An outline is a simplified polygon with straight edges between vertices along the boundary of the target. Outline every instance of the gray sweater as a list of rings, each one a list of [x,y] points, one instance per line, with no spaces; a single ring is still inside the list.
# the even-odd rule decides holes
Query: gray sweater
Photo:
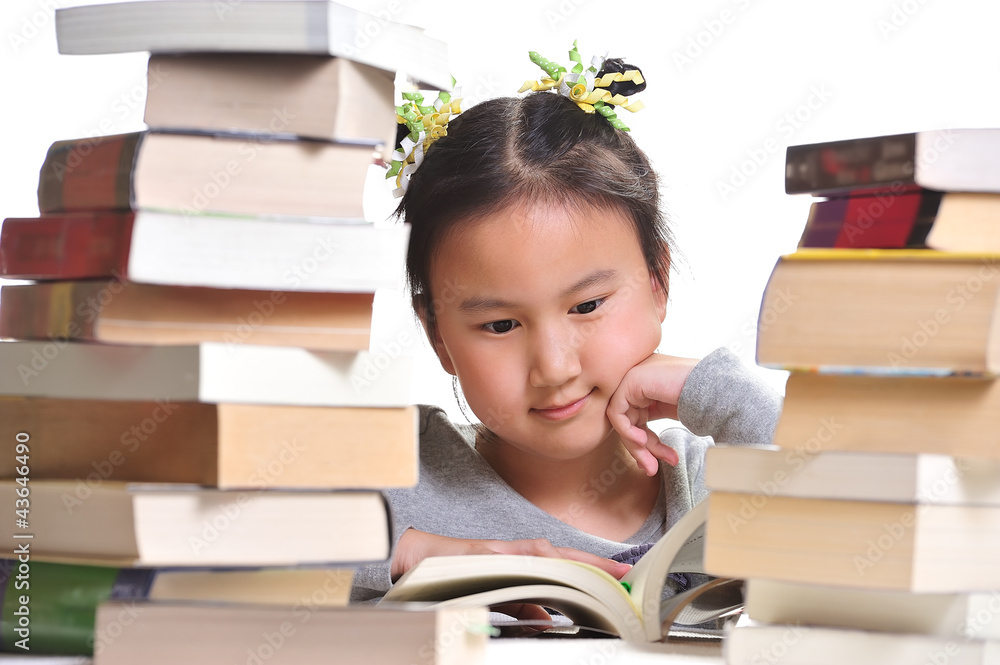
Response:
[[[706,449],[715,443],[738,444],[769,444],[781,409],[781,399],[729,351],[720,348],[704,358],[692,371],[683,388],[678,405],[678,417],[685,427],[670,428],[659,434],[662,441],[676,450],[680,460],[675,468],[661,463],[662,485],[657,503],[641,528],[624,542],[617,542],[591,535],[567,524],[533,505],[510,487],[475,450],[475,430],[472,425],[453,423],[439,407],[420,407],[420,452],[419,483],[415,487],[385,491],[393,514],[394,542],[408,528],[459,538],[508,540],[545,538],[557,546],[571,547],[609,558],[637,545],[653,542],[706,495],[703,479],[703,463]],[[378,600],[391,586],[388,562],[359,568],[352,591],[352,602]],[[598,500],[599,493],[581,492],[581,503]]]

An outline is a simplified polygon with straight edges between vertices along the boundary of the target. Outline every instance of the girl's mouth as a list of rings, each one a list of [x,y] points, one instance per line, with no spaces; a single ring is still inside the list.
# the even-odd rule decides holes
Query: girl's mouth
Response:
[[[535,408],[531,410],[546,420],[555,421],[559,421],[567,419],[575,415],[581,411],[590,397],[590,392],[581,398],[570,403],[553,407],[543,408]]]

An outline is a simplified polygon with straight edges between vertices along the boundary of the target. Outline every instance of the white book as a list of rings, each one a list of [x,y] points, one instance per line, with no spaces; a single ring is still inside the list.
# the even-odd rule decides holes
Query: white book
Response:
[[[816,625],[902,633],[918,633],[932,635],[1000,640],[1000,589],[992,591],[956,593],[914,593],[906,591],[853,588],[752,578],[746,581],[744,614],[756,622]]]
[[[410,404],[413,356],[365,352],[314,351],[295,347],[278,347],[215,343],[186,346],[143,346],[91,344],[53,340],[49,341],[20,341],[0,343],[0,395],[81,399],[185,401],[215,403],[280,404],[286,405],[396,407]]]
[[[711,490],[768,496],[959,505],[1000,505],[1000,460],[980,458],[959,458],[949,455],[925,453],[881,453],[860,451],[789,449],[774,447],[717,446],[709,449],[706,455],[705,484]]]
[[[727,665],[838,665],[994,665],[1000,662],[1000,641],[926,635],[891,633],[781,624],[753,624],[734,627],[723,640],[723,657]]]
[[[382,226],[349,219],[278,216],[263,217],[159,211],[140,209],[133,212],[93,211],[4,219],[0,247],[0,274],[7,278],[38,280],[115,278],[139,283],[227,289],[372,293],[381,288],[401,287],[410,228],[405,224]]]
[[[0,537],[29,551],[32,559],[110,566],[170,567],[251,566],[287,566],[384,561],[390,554],[391,520],[385,498],[379,490],[222,490],[200,486],[165,483],[131,484],[109,481],[85,484],[77,480],[30,480],[30,509],[0,525]],[[0,481],[0,498],[12,508],[23,485],[14,479]]]
[[[310,53],[334,55],[390,71],[404,71],[415,79],[439,89],[451,89],[451,72],[445,43],[426,34],[419,28],[394,21],[388,9],[372,14],[325,0],[154,0],[61,8],[56,11],[56,33],[59,52],[65,54],[99,54],[139,51],[162,52],[184,52],[205,51]]]
[[[383,287],[396,288],[401,282],[410,228],[405,225],[378,227],[368,224],[339,224],[288,218],[258,219],[218,216],[191,216],[139,210],[135,215],[128,259],[128,276],[133,282],[228,288],[332,291],[366,293]]]

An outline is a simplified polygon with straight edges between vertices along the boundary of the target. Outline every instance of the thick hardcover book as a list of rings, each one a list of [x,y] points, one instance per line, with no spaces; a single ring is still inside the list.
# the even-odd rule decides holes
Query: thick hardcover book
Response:
[[[745,579],[760,578],[792,582],[819,583],[843,587],[941,593],[989,591],[1000,586],[1000,505],[937,503],[932,495],[917,502],[872,501],[771,496],[761,491],[747,493],[714,491],[710,494],[705,543],[705,568],[711,574]]]
[[[960,128],[861,138],[802,145],[788,146],[786,153],[785,190],[790,194],[840,195],[857,190],[897,190],[901,187],[920,187],[943,191],[1000,192],[1000,128],[968,129]]]
[[[205,212],[251,215],[286,215],[364,219],[362,193],[373,158],[372,147],[325,142],[229,135],[192,135],[145,130],[126,134],[57,141],[50,146],[40,171],[38,191],[39,208],[42,214],[94,210],[134,210],[146,208],[176,211],[192,216]]]
[[[302,347],[320,350],[355,351],[367,350],[370,344],[374,294],[362,293],[271,291],[154,285],[118,281],[87,280],[8,285],[0,291],[0,338],[23,340],[69,339],[107,343],[150,345],[180,345],[207,342]]]
[[[1,650],[21,652],[16,643],[20,638],[14,630],[19,624],[18,610],[20,597],[29,600],[30,631],[28,644],[31,651],[48,654],[72,654],[89,655],[93,653],[95,616],[99,604],[106,601],[196,601],[271,605],[280,604],[305,612],[313,608],[348,605],[353,569],[346,567],[244,568],[183,569],[179,568],[127,568],[33,561],[28,565],[13,558],[0,560],[0,598],[8,599],[3,604]]]
[[[800,625],[758,623],[739,627],[729,633],[724,644],[724,662],[728,665],[757,665],[762,662],[762,654],[766,654],[767,662],[777,665],[793,665],[805,663],[812,665],[908,665],[916,663],[949,663],[953,665],[994,665],[1000,658],[1000,640],[933,635],[921,635],[893,632]]]
[[[930,453],[972,458],[1000,460],[1000,381],[989,377],[965,376],[921,376],[792,372],[787,380],[782,411],[772,442],[783,448],[800,451],[807,456],[818,450],[894,453]]]
[[[928,250],[823,250],[803,250],[779,258],[766,287],[758,319],[757,359],[760,364],[774,368],[895,373],[968,374],[992,374],[1000,370],[1000,263],[996,255],[950,253]]]
[[[16,341],[0,343],[0,395],[62,398],[153,401],[159,400],[300,406],[398,407],[411,404],[412,356],[364,352],[315,351],[301,348],[214,343],[179,346],[110,345],[54,340],[50,341]]]
[[[339,56],[389,71],[402,71],[436,89],[450,89],[452,81],[446,44],[418,28],[395,21],[388,10],[368,13],[328,0],[233,0],[218,2],[183,0],[157,0],[58,8],[54,16],[58,51],[65,54],[99,54],[138,51],[177,53],[187,52],[307,53]]]
[[[394,104],[394,77],[392,73],[342,58],[306,54],[188,53],[184,54],[152,54],[148,63],[148,81],[144,120],[149,127],[190,132],[230,132],[267,135],[285,134],[329,141],[383,146],[383,156],[387,157],[394,147],[397,125]]]
[[[409,230],[407,224],[379,228],[369,224],[344,224],[331,219],[285,218],[175,214],[142,210],[117,213],[101,211],[6,219],[0,232],[0,275],[13,279],[56,280],[111,278],[149,284],[286,291],[327,291],[370,294],[380,287],[397,288],[401,283]]]
[[[827,450],[823,448],[803,449],[785,449],[776,447],[716,446],[706,451],[705,484],[711,491],[764,494],[770,497],[788,497],[918,503],[925,500],[942,505],[1000,505],[1000,460],[927,453],[889,453],[862,451]],[[822,438],[827,440],[836,435],[835,431]]]
[[[753,620],[767,623],[802,624],[950,637],[1000,640],[1000,591],[957,593],[915,593],[832,586],[819,584],[782,582],[756,578],[747,581],[745,613]]]
[[[0,533],[9,543],[20,543],[29,533],[31,559],[123,566],[158,567],[189,566],[282,566],[340,564],[382,561],[389,558],[391,521],[384,496],[376,490],[226,490],[171,483],[133,484],[110,482],[82,488],[74,481],[29,480],[30,509],[23,520],[0,526]],[[13,506],[24,486],[14,480],[0,481],[0,493],[6,505]]]
[[[98,608],[95,632],[95,662],[101,665],[178,665],[216,665],[226,663],[282,665],[392,665],[419,663],[423,665],[481,665],[487,662],[487,644],[491,630],[486,607],[455,610],[433,610],[412,606],[389,608],[359,606],[306,609],[277,605],[273,606],[168,602],[123,603],[107,601]],[[119,630],[122,612],[133,618],[127,629]]]
[[[190,483],[227,489],[300,488],[359,489],[413,486],[418,479],[418,418],[415,406],[385,408],[317,407],[247,404],[209,404],[193,402],[0,397],[0,453],[0,478],[15,476],[18,432],[28,432],[33,439],[46,443],[31,450],[31,478],[74,480],[82,489],[108,481]]]

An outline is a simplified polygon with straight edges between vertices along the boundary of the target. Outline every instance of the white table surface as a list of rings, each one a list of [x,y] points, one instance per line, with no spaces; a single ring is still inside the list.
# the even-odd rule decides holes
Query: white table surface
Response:
[[[720,643],[666,643],[634,644],[615,639],[572,638],[568,639],[530,638],[499,638],[491,639],[487,648],[486,665],[613,665],[723,665]]]

